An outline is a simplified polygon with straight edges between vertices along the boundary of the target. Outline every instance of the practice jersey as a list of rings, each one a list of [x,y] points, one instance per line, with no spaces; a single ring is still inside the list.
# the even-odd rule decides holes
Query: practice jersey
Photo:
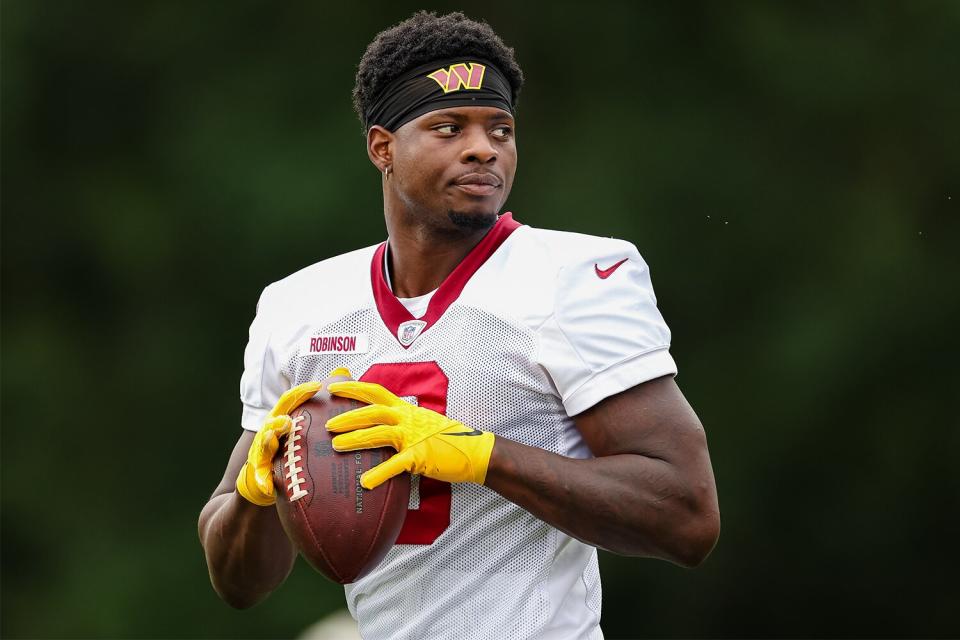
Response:
[[[669,350],[670,333],[658,310],[647,267],[634,246],[625,241],[524,227],[506,213],[431,296],[425,314],[416,319],[392,293],[385,276],[385,243],[318,262],[264,289],[247,346],[241,386],[243,428],[257,430],[282,392],[296,384],[325,378],[336,367],[347,367],[356,379],[382,384],[397,395],[483,431],[569,457],[586,458],[592,455],[571,418],[610,396],[648,380],[677,372]],[[347,604],[364,638],[455,638],[460,639],[545,638],[600,638],[601,592],[596,549],[565,534],[482,485],[414,478],[408,513],[396,545],[370,574],[345,587]]]

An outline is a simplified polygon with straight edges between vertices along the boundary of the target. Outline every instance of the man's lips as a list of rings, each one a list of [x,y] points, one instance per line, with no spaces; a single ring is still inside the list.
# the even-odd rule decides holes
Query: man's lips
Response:
[[[496,175],[489,173],[468,173],[457,178],[454,182],[455,185],[471,195],[483,196],[490,195],[502,186],[502,182]]]
[[[455,183],[459,185],[474,184],[483,185],[500,186],[501,180],[493,174],[489,173],[468,173],[456,178]]]

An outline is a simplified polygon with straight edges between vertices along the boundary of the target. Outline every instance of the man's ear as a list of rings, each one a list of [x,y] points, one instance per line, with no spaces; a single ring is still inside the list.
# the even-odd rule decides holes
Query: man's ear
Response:
[[[380,173],[383,173],[385,169],[393,164],[393,145],[396,139],[393,133],[378,125],[374,125],[369,130],[367,134],[367,146],[368,156],[370,160],[377,168]]]

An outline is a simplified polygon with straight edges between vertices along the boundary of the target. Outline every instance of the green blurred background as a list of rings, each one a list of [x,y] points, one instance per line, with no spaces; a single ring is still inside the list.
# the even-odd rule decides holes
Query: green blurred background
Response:
[[[252,610],[238,613],[220,602],[210,587],[196,532],[196,516],[218,480],[239,430],[238,382],[248,327],[261,287],[311,262],[385,238],[378,175],[369,163],[350,99],[356,64],[373,35],[422,7],[485,18],[515,50],[529,81],[521,96],[518,127],[519,173],[508,208],[527,224],[625,238],[637,244],[651,267],[661,309],[673,329],[680,385],[708,428],[724,526],[719,545],[704,567],[689,572],[658,561],[603,556],[604,628],[608,636],[956,636],[960,526],[960,422],[956,417],[960,260],[960,3],[954,1],[807,3],[458,4],[209,2],[1,2],[2,38],[2,636],[7,637],[290,637],[343,602],[341,590],[301,564],[277,594]]]

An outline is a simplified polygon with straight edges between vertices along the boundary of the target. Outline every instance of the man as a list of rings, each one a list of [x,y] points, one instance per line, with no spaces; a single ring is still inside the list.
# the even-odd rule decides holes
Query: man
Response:
[[[200,532],[215,589],[228,603],[242,608],[260,601],[285,580],[296,556],[275,515],[270,463],[293,408],[314,394],[330,372],[357,375],[360,381],[330,384],[329,391],[371,404],[329,421],[337,450],[393,445],[399,453],[362,476],[368,490],[403,471],[419,476],[417,496],[396,545],[373,573],[346,587],[347,603],[365,638],[599,638],[601,592],[595,547],[626,555],[661,558],[687,567],[699,564],[711,550],[720,531],[717,498],[703,428],[672,379],[677,370],[668,350],[670,333],[656,307],[649,272],[634,246],[624,241],[529,228],[501,211],[512,186],[517,161],[514,110],[523,77],[510,49],[486,26],[456,13],[443,16],[422,12],[377,36],[361,60],[353,97],[365,130],[369,157],[381,174],[388,242],[317,263],[265,289],[250,331],[241,386],[244,430],[221,483],[200,516]]]

